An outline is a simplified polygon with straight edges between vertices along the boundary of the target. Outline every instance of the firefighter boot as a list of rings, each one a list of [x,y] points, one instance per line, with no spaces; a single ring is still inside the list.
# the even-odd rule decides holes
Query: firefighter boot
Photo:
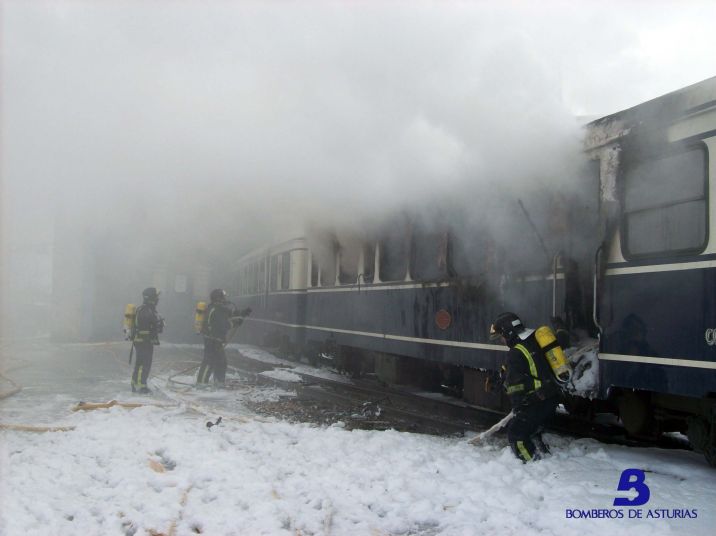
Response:
[[[534,435],[531,438],[536,448],[537,452],[541,454],[543,457],[551,454],[549,447],[545,443],[541,434],[543,433],[539,432]]]

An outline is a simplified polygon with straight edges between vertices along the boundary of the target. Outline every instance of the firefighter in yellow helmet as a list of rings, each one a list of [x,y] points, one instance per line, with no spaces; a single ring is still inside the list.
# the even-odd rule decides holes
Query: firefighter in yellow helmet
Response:
[[[507,428],[508,440],[515,455],[524,462],[535,460],[540,458],[549,451],[542,439],[541,431],[543,426],[553,415],[559,400],[560,391],[543,351],[535,337],[534,330],[525,328],[518,316],[513,313],[507,312],[500,314],[491,326],[490,335],[491,340],[499,340],[510,348],[506,359],[504,377],[504,387],[510,399],[514,415]]]

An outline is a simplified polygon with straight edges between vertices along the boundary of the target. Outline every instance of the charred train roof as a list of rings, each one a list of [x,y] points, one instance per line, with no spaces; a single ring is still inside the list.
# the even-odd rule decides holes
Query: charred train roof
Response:
[[[653,132],[671,124],[682,118],[716,106],[716,76],[653,99],[624,110],[601,118],[591,122],[587,126],[587,135],[585,141],[585,146],[587,150],[599,147],[631,134]]]

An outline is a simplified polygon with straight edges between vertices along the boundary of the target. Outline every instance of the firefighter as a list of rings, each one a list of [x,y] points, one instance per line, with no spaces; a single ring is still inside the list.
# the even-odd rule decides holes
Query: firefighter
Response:
[[[143,290],[143,304],[137,307],[131,337],[136,354],[136,361],[131,380],[132,392],[138,392],[142,394],[147,394],[151,392],[147,385],[147,380],[151,369],[154,346],[159,344],[158,336],[164,329],[164,320],[158,313],[156,309],[159,299],[160,292],[155,287],[150,287]]]
[[[210,303],[206,310],[203,323],[202,334],[204,338],[204,357],[199,369],[196,386],[203,387],[209,386],[209,381],[213,374],[214,385],[218,387],[224,387],[227,365],[227,360],[225,352],[225,347],[228,342],[232,328],[240,326],[243,320],[239,315],[244,316],[250,314],[250,309],[239,312],[234,304],[228,301],[226,292],[222,289],[214,289],[210,294]]]
[[[510,399],[514,415],[508,426],[508,440],[515,455],[524,462],[538,459],[550,452],[542,439],[542,427],[553,415],[559,400],[560,389],[555,381],[548,362],[534,335],[534,330],[526,329],[517,315],[508,311],[499,315],[492,325],[490,331],[490,340],[500,340],[510,348],[504,368],[503,376],[504,386]]]

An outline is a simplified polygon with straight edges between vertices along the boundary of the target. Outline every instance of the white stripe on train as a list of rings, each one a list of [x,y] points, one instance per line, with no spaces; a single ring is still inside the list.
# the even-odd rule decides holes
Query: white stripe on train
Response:
[[[505,346],[479,343],[411,337],[389,334],[351,330],[318,326],[303,325],[249,317],[244,320],[273,324],[293,328],[303,328],[320,331],[347,334],[407,342],[411,342],[465,348],[504,351],[509,349]],[[709,369],[716,369],[716,362],[669,358],[664,358],[619,354],[602,353],[598,354],[599,360],[644,363],[672,366]]]

